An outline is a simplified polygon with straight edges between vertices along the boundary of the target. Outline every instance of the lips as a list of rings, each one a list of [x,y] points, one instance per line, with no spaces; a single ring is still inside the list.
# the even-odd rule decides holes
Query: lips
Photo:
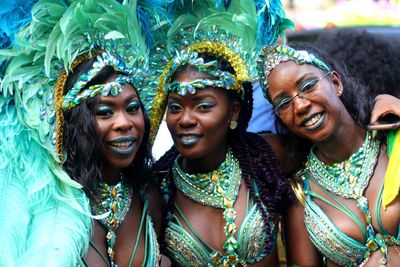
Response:
[[[121,137],[111,140],[113,141],[108,142],[108,147],[116,154],[122,156],[130,156],[134,151],[136,147],[136,144],[137,138],[133,136],[123,136],[125,137]]]
[[[189,146],[193,145],[197,143],[201,137],[201,135],[192,133],[187,133],[183,134],[178,134],[178,140],[185,146]]]
[[[302,121],[301,126],[306,128],[307,130],[311,131],[316,129],[320,127],[324,121],[325,117],[325,113],[317,113],[308,117]]]

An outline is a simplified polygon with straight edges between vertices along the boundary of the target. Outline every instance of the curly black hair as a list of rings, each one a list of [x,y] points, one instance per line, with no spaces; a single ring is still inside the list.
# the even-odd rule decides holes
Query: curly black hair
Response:
[[[274,219],[283,215],[284,209],[295,201],[287,179],[270,146],[257,134],[246,132],[249,121],[251,117],[253,100],[252,95],[252,86],[250,82],[245,82],[243,85],[244,97],[234,90],[227,90],[229,97],[230,103],[237,101],[241,104],[241,108],[238,121],[238,127],[234,130],[229,130],[227,138],[233,153],[238,160],[242,172],[242,176],[249,190],[251,198],[261,207],[264,206],[268,209],[261,209],[267,232],[271,232],[270,224]],[[165,247],[164,239],[165,231],[169,221],[172,217],[176,193],[176,188],[172,174],[172,166],[179,153],[174,146],[156,162],[154,169],[154,173],[161,175],[164,179],[160,181],[164,200],[163,205],[163,212],[162,229],[160,237],[160,244]],[[199,54],[206,62],[217,59],[220,68],[218,69],[235,73],[232,67],[225,60],[205,54]],[[186,69],[193,69],[193,66],[184,66],[177,70],[175,74]],[[267,250],[272,249],[273,243],[265,244]]]
[[[344,28],[331,30],[325,32],[319,36],[315,43],[317,47],[332,57],[336,58],[336,60],[344,62],[350,75],[360,80],[367,88],[368,93],[374,96],[381,94],[390,94],[400,99],[400,91],[399,87],[400,81],[400,70],[398,67],[400,64],[400,55],[398,51],[400,48],[400,42],[394,38],[390,40],[381,34],[369,32],[365,30],[359,29]]]
[[[94,193],[97,194],[99,183],[102,179],[101,171],[103,162],[101,158],[100,147],[98,141],[98,133],[97,124],[95,118],[95,108],[99,101],[99,96],[88,99],[75,107],[64,112],[63,139],[63,148],[66,154],[66,158],[63,167],[70,177],[81,184],[85,193],[89,196]],[[132,164],[122,172],[128,183],[132,188],[145,185],[150,181],[152,160],[151,151],[149,140],[150,124],[148,117],[142,103],[140,104],[144,115],[145,125],[145,130],[144,137]],[[77,65],[67,79],[64,89],[64,95],[72,88],[82,74],[86,73],[91,69],[97,58],[92,58]],[[116,74],[127,75],[116,70],[111,66],[105,66],[102,70],[85,85],[85,88],[98,84],[103,84],[111,77]]]

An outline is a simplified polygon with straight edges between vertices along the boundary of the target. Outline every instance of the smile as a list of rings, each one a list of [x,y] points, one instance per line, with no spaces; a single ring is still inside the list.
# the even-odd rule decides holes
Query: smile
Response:
[[[320,127],[324,121],[325,117],[325,113],[319,113],[314,115],[313,115],[302,122],[302,126],[304,126],[307,130],[312,131]]]
[[[183,145],[186,146],[190,146],[196,144],[199,140],[201,136],[197,134],[180,134],[179,133],[178,138]]]
[[[125,137],[120,137],[113,140],[108,143],[109,148],[116,154],[117,154],[121,156],[130,156],[134,151],[136,147],[136,144],[137,138],[133,136],[129,136]]]

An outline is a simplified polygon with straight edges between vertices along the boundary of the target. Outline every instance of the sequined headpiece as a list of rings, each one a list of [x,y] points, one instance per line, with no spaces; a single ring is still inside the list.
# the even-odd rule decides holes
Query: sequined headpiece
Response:
[[[0,51],[0,57],[12,55],[1,85],[2,92],[4,96],[11,94],[22,96],[15,99],[16,104],[21,106],[21,120],[36,134],[36,138],[54,157],[57,161],[63,158],[62,143],[63,111],[75,107],[90,97],[94,97],[100,93],[104,95],[117,95],[122,85],[128,82],[133,84],[141,100],[146,107],[150,107],[153,94],[150,87],[143,87],[141,83],[147,71],[149,54],[149,43],[137,10],[141,10],[140,17],[144,10],[155,11],[157,6],[150,8],[145,1],[139,1],[127,0],[122,2],[117,0],[106,0],[99,2],[92,0],[83,0],[69,1],[70,5],[53,1],[39,0],[32,10],[33,20],[15,36],[20,47],[9,51]],[[71,70],[81,63],[96,57],[96,61],[89,72],[79,77],[78,82],[63,96],[64,87]],[[110,83],[85,87],[88,82],[105,66],[111,66],[117,71],[125,74]],[[158,14],[146,14],[152,18]],[[53,12],[48,12],[50,4]]]
[[[114,81],[104,84],[99,84],[93,85],[85,89],[85,87],[89,81],[97,75],[104,67],[109,66],[113,67],[117,71],[129,75],[137,72],[131,68],[127,68],[126,64],[121,59],[113,57],[109,52],[105,52],[102,54],[98,55],[92,67],[87,73],[80,76],[78,80],[70,90],[63,96],[62,109],[65,110],[72,108],[81,103],[90,97],[94,97],[100,93],[104,96],[112,95],[113,96],[117,96],[121,92],[122,88],[121,86],[127,83],[134,85],[137,78],[137,76],[128,76],[118,75]]]
[[[327,72],[330,72],[330,67],[322,61],[309,52],[304,50],[296,50],[289,46],[285,45],[276,44],[271,46],[266,46],[261,49],[257,63],[257,67],[258,73],[260,80],[260,84],[263,90],[264,98],[269,99],[267,90],[269,86],[268,83],[268,78],[274,68],[283,62],[289,61],[293,61],[297,64],[311,64]]]
[[[214,87],[237,91],[242,96],[242,82],[256,80],[256,72],[254,63],[257,55],[256,51],[264,44],[270,44],[275,42],[279,36],[284,36],[284,30],[292,26],[292,22],[286,19],[279,1],[267,1],[262,4],[256,1],[245,0],[229,1],[222,5],[222,1],[207,1],[203,0],[189,1],[174,1],[174,6],[170,9],[175,11],[172,25],[168,31],[164,47],[156,49],[151,59],[155,69],[163,67],[162,73],[156,71],[154,77],[158,77],[158,84],[152,84],[158,88],[151,111],[151,122],[152,127],[150,137],[152,142],[154,139],[165,110],[168,93],[172,91],[184,95],[189,93],[194,94],[196,90],[208,87]],[[189,83],[185,82],[171,81],[171,77],[179,67],[187,64],[192,65],[202,72],[208,73],[210,78],[196,80]],[[217,64],[218,59],[222,59],[231,65],[235,73],[220,70]],[[205,63],[203,58],[199,57],[199,54],[205,54],[215,57],[217,60],[210,61]],[[171,55],[175,55],[171,60],[166,61]]]

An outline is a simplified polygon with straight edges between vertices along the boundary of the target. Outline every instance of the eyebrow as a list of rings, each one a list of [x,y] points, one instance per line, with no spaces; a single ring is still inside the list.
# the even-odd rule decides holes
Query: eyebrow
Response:
[[[130,95],[126,98],[125,103],[128,103],[133,100],[138,100],[139,102],[139,99],[137,95],[136,94],[132,94]],[[114,105],[115,103],[114,101],[110,100],[101,100],[100,98],[99,104],[108,105]]]
[[[215,97],[213,95],[209,94],[203,94],[205,95],[200,95],[193,98],[193,101],[197,101],[202,100],[206,98],[210,98],[215,99]]]
[[[307,76],[311,74],[315,74],[313,73],[309,72],[311,73],[306,73],[299,77],[295,82],[296,85],[298,86],[305,78]],[[274,100],[279,98],[285,95],[284,92],[281,91],[273,100],[274,103]]]
[[[202,94],[204,95],[199,95],[192,98],[192,102],[198,101],[202,100],[206,98],[210,98],[215,99],[215,97],[213,95],[209,94]],[[171,100],[179,101],[183,96],[170,95],[169,98]]]

